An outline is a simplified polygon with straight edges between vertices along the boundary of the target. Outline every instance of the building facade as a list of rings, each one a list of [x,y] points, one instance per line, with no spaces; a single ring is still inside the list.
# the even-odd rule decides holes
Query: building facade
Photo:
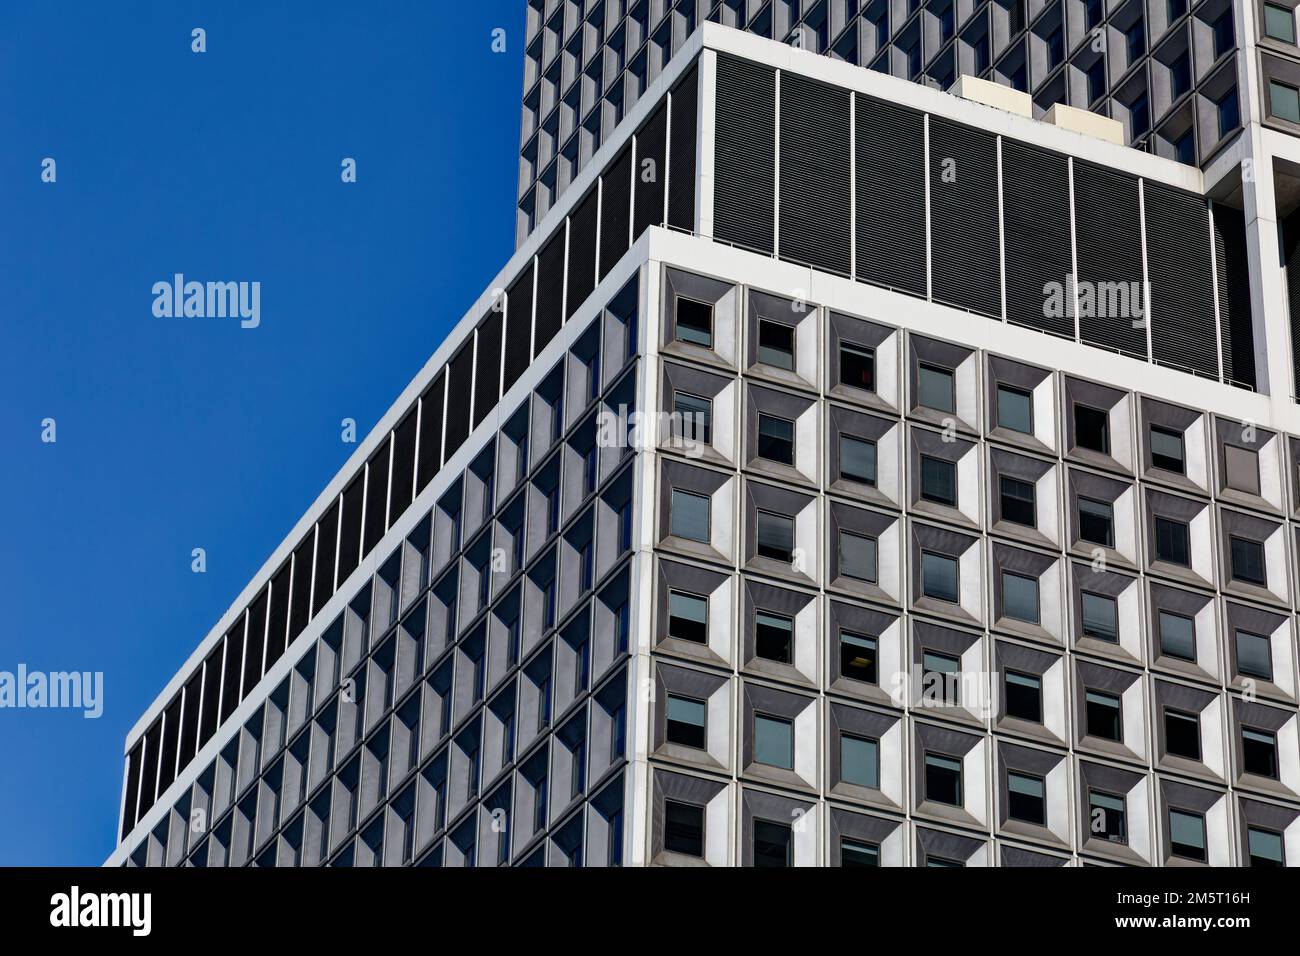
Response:
[[[1300,438],[1285,263],[1294,139],[1274,129],[1258,90],[1270,89],[1264,48],[1240,44],[1241,129],[1202,167],[1081,134],[996,97],[1005,109],[708,22],[686,36],[523,240],[517,252],[127,736],[118,865],[1290,865],[1300,861],[1300,711],[1295,624],[1300,591]],[[1236,37],[1258,37],[1253,7],[1234,6]]]

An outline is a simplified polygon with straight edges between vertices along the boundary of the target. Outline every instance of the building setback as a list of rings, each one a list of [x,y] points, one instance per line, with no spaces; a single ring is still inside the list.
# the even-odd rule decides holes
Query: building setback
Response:
[[[1036,79],[1024,99],[962,79],[959,96],[832,57],[706,22],[682,38],[523,237],[517,252],[127,736],[118,865],[1283,865],[1300,862],[1300,751],[1295,616],[1300,587],[1300,419],[1285,277],[1299,143],[1270,118],[1285,95],[1269,86],[1263,6],[1223,6],[1233,16],[1241,127],[1190,166],[1164,153],[1158,109],[1147,152],[1108,141],[1109,129],[1059,110],[1044,122]],[[570,2],[530,13],[530,38],[569,16]],[[1204,3],[1175,17],[1195,39],[1213,11]],[[951,33],[942,10],[928,6],[911,23]],[[1022,46],[1036,71],[1041,3]]]

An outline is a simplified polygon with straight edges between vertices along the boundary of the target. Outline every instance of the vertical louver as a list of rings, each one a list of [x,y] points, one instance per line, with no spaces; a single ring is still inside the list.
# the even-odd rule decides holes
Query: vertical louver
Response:
[[[850,116],[849,93],[790,73],[781,75],[780,142],[779,241],[781,257],[845,276],[851,272],[850,229]]]
[[[926,276],[923,115],[858,95],[855,120],[856,230],[856,278],[921,296],[926,295]]]
[[[541,352],[560,330],[563,322],[563,308],[565,261],[565,231],[560,228],[538,255],[538,275],[536,299],[535,336],[533,351],[534,357]],[[448,444],[447,455],[451,454],[450,444]],[[452,378],[453,394],[456,381]]]
[[[1078,303],[1081,340],[1136,357],[1147,358],[1140,215],[1137,178],[1075,160],[1074,167],[1074,190],[1078,268]]]
[[[632,154],[630,145],[622,151],[602,177],[600,248],[600,278],[603,279],[629,248],[629,212],[632,166]]]
[[[1283,221],[1283,255],[1287,281],[1288,306],[1293,377],[1290,386],[1293,398],[1299,390],[1300,376],[1300,212],[1294,212]],[[1285,386],[1281,383],[1275,383],[1274,390],[1281,391]]]
[[[1224,380],[1251,388],[1256,388],[1256,378],[1247,243],[1243,212],[1217,203],[1213,207],[1215,252]]]
[[[770,254],[774,248],[775,202],[775,72],[769,68],[727,57],[719,57],[717,63],[717,82],[715,156],[714,233],[718,239]]]
[[[473,340],[472,335],[455,354],[448,364],[448,394],[453,398],[447,403],[444,445],[444,460],[449,460],[467,439],[470,431],[470,403],[468,399],[471,394],[473,370]],[[373,545],[368,528],[365,549],[367,553]],[[372,494],[374,490],[374,482],[372,478]]]
[[[667,172],[665,155],[668,123],[666,104],[660,106],[636,133],[636,154],[635,158],[633,240],[651,225],[663,225],[665,177]]]
[[[498,403],[500,384],[502,314],[498,311],[490,311],[478,328],[477,336],[473,427],[477,426]],[[409,495],[403,503],[402,511],[409,502]],[[400,513],[395,510],[393,517]]]
[[[1002,148],[1003,202],[1005,253],[1006,315],[1008,321],[1074,339],[1073,295],[1067,295],[1069,277],[1073,271],[1070,223],[1068,162],[1063,156],[1003,139]]]
[[[504,359],[504,379],[507,384],[518,380],[532,361],[531,348],[533,305],[533,267],[531,262],[510,286],[507,292],[507,328]]]
[[[933,116],[930,121],[929,176],[930,191],[932,295],[935,300],[997,318],[1001,318],[997,143],[995,137]]]
[[[1215,322],[1209,221],[1205,200],[1192,194],[1146,180],[1143,187],[1150,302],[1151,340],[1154,360],[1179,368],[1189,369],[1215,378],[1219,377],[1217,331]]]

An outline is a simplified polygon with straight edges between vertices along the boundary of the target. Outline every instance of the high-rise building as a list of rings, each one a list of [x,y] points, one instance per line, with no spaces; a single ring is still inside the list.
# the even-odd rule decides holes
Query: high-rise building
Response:
[[[147,865],[1281,865],[1300,862],[1300,721],[1295,622],[1300,590],[1300,415],[1289,297],[1300,140],[1285,133],[1283,80],[1300,62],[1269,38],[1285,32],[1269,4],[1231,6],[1240,128],[1192,166],[1161,153],[1162,109],[1153,108],[1151,149],[1132,149],[1110,119],[1037,101],[1044,11],[1086,23],[1083,2],[1021,8],[1030,94],[962,75],[948,93],[818,52],[706,22],[675,42],[682,5],[637,4],[618,21],[633,63],[652,50],[639,23],[672,23],[674,56],[659,48],[641,89],[525,235],[515,254],[127,736],[120,842],[109,863]],[[1146,14],[1144,78],[1156,79],[1164,37],[1179,29],[1193,48],[1195,85],[1177,99],[1201,121],[1222,3]],[[585,29],[619,4],[548,3],[529,20],[549,62],[562,35],[610,65],[605,36]],[[802,20],[836,49],[852,21],[860,51],[872,4],[802,3]],[[922,36],[966,36],[961,3],[951,27],[940,5],[920,9]],[[1008,36],[1005,5],[986,4],[993,38]],[[992,44],[984,69],[1001,70],[1007,45]],[[1128,6],[1111,4],[1101,21],[1117,29]]]

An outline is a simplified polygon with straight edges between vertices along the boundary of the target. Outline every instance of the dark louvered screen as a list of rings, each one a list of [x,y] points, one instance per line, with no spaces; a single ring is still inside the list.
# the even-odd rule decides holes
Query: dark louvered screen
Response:
[[[181,717],[181,694],[177,693],[164,711],[164,728],[161,746],[158,785],[158,793],[162,794],[175,778],[177,749]]]
[[[343,492],[342,501],[342,517],[338,561],[338,579],[340,583],[346,580],[359,563],[362,533],[365,479],[364,468],[353,479]]]
[[[394,430],[390,500],[387,526],[391,527],[412,502],[418,421],[418,409],[412,406]]]
[[[664,194],[667,169],[665,157],[668,125],[667,106],[663,103],[637,132],[634,190],[633,242],[648,226],[664,224]]]
[[[520,378],[531,363],[531,345],[533,302],[533,267],[531,263],[516,279],[507,292],[506,336],[504,362],[504,379],[507,389]]]
[[[779,253],[781,258],[847,276],[851,273],[850,140],[850,100],[847,92],[788,73],[781,74],[779,228]]]
[[[268,601],[267,590],[263,589],[250,605],[246,652],[244,662],[244,675],[242,696],[247,697],[249,692],[260,680],[265,652],[265,636]]]
[[[220,701],[221,675],[221,668],[223,652],[223,644],[219,641],[217,646],[210,652],[203,665],[204,678],[203,685],[203,695],[199,733],[199,749],[213,736],[218,724],[218,710]]]
[[[1150,305],[1152,356],[1158,362],[1219,378],[1214,299],[1212,255],[1208,213],[1203,197],[1148,181],[1143,184]]]
[[[1283,221],[1283,253],[1288,289],[1288,305],[1293,378],[1290,384],[1293,397],[1300,388],[1300,212],[1294,212]],[[1286,386],[1279,382],[1275,390],[1281,392]]]
[[[368,468],[367,496],[363,526],[363,537],[362,556],[369,553],[382,537],[385,529],[391,439],[386,439],[368,461]],[[298,632],[291,626],[290,631],[291,638]],[[298,590],[295,582],[295,596]]]
[[[1000,265],[998,203],[997,141],[994,136],[932,116],[930,122],[929,174],[931,205],[932,299],[994,317],[1001,318]]]
[[[443,421],[443,409],[445,398],[445,369],[437,374],[422,396],[422,401],[417,471],[417,495],[440,470]]]
[[[926,295],[926,275],[923,114],[859,96],[856,100],[855,140],[856,210],[856,278],[922,296]]]
[[[497,405],[500,389],[501,341],[503,318],[501,312],[490,312],[478,328],[477,335],[473,426],[477,426]],[[393,517],[400,513],[395,511]]]
[[[185,685],[179,757],[180,766],[184,767],[195,755],[198,741],[202,684],[202,666],[200,666]]]
[[[1002,145],[1003,199],[1005,247],[1006,318],[1011,322],[1037,328],[1074,339],[1073,295],[1069,294],[1069,277],[1073,271],[1070,219],[1068,161],[1062,156],[1004,139]]]
[[[1081,340],[1137,357],[1147,358],[1142,282],[1143,278],[1140,217],[1137,178],[1075,160],[1074,167],[1079,324]]]
[[[318,523],[317,534],[317,552],[316,559],[317,569],[314,580],[311,615],[315,616],[334,593],[334,579],[339,513],[339,506],[337,500],[322,516]]]
[[[692,68],[672,92],[669,155],[669,175],[668,222],[670,226],[695,231],[696,173],[696,145],[698,104],[697,69]]]
[[[566,298],[566,320],[572,316],[591,294],[595,285],[596,259],[596,236],[598,216],[598,199],[597,190],[594,186],[572,212],[569,225],[568,286]]]
[[[282,655],[286,649],[290,591],[291,569],[290,560],[286,559],[272,579],[266,658],[264,672],[269,671]]]
[[[138,816],[142,816],[154,805],[161,738],[161,720],[159,719],[145,732]]]
[[[600,278],[603,279],[622,257],[629,247],[632,154],[630,144],[619,155],[601,177],[600,248]],[[540,278],[539,274],[539,311],[540,307]]]
[[[534,346],[534,357],[539,354],[561,329],[563,318],[565,239],[564,230],[560,229],[539,253]]]
[[[294,553],[294,572],[289,613],[289,626],[286,645],[292,642],[304,629],[310,618],[310,592],[313,568],[314,546],[314,531],[309,531]]]
[[[227,634],[225,640],[225,656],[222,685],[222,693],[219,723],[224,723],[234,711],[239,702],[240,683],[242,672],[244,641],[244,621],[242,615],[240,620]]]
[[[1225,381],[1256,388],[1254,345],[1247,245],[1243,212],[1216,203],[1213,208],[1214,216],[1218,298],[1223,361],[1223,376]]]
[[[127,761],[125,794],[121,835],[124,839],[134,825],[136,818],[136,808],[139,791],[139,777],[143,748],[143,742],[138,742],[128,755]]]
[[[771,253],[773,249],[775,221],[775,73],[771,68],[720,56],[717,63],[714,200],[714,233],[717,238],[751,249]]]
[[[448,394],[454,398],[447,403],[444,445],[444,461],[449,460],[461,446],[470,432],[470,396],[472,387],[473,365],[473,338],[471,335],[454,355],[448,364]],[[372,545],[368,542],[366,549],[367,553]]]

